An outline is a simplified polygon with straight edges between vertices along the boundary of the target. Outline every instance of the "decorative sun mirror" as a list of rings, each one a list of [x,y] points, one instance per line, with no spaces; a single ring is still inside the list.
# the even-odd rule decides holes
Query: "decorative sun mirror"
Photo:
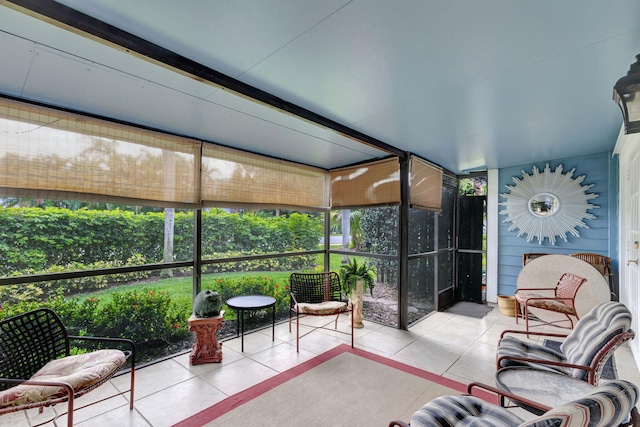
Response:
[[[599,207],[587,202],[599,195],[586,192],[592,185],[580,185],[585,180],[585,175],[572,179],[575,168],[563,175],[562,165],[558,165],[555,170],[551,172],[548,163],[542,173],[534,165],[532,176],[523,171],[523,178],[514,177],[515,186],[505,185],[511,192],[500,195],[508,200],[499,204],[506,208],[499,213],[508,217],[503,222],[512,222],[509,231],[518,230],[518,237],[526,233],[528,243],[536,237],[541,245],[545,237],[555,246],[556,236],[560,236],[566,242],[568,233],[578,237],[577,227],[589,228],[582,219],[592,219],[596,217],[586,210]]]

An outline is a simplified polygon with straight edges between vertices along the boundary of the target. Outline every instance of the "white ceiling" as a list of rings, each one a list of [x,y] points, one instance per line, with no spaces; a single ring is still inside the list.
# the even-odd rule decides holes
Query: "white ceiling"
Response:
[[[640,50],[640,0],[351,0],[63,0],[58,1],[63,4],[286,101],[364,135],[404,151],[413,152],[456,173],[504,167],[613,150],[622,120],[621,112],[611,99],[613,83],[626,72]],[[10,8],[6,0],[0,0],[0,94],[51,104],[325,168],[331,168],[384,156],[387,152],[361,143],[349,136],[177,72]],[[47,6],[52,0],[31,0],[34,4]]]

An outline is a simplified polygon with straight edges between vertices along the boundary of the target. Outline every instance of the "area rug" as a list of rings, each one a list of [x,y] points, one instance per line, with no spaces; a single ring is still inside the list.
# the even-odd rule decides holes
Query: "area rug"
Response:
[[[606,362],[604,367],[602,373],[601,377],[605,379],[617,379],[617,370],[615,366],[614,354]],[[545,339],[543,344],[547,347],[552,349],[559,352],[560,348],[561,342]]]
[[[465,301],[461,301],[456,303],[450,307],[446,308],[444,311],[449,313],[462,315],[475,318],[482,318],[494,308],[484,304]]]
[[[244,391],[230,397],[178,423],[174,427],[219,426],[361,426],[387,425],[391,420],[400,419],[408,421],[411,415],[425,403],[440,395],[457,395],[466,392],[466,385],[408,365],[346,345],[341,345],[308,361]],[[491,395],[473,392],[477,395],[491,401]]]

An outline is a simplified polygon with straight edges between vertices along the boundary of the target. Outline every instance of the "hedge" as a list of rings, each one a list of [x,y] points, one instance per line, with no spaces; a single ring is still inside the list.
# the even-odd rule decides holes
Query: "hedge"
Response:
[[[7,276],[27,272],[42,272],[54,268],[72,266],[76,264],[90,265],[100,263],[111,263],[115,265],[127,265],[133,259],[143,260],[148,263],[162,262],[164,246],[164,212],[155,212],[139,214],[129,211],[72,210],[50,207],[46,208],[0,208],[0,276]],[[323,232],[321,219],[304,214],[293,213],[289,216],[279,216],[265,217],[250,213],[235,214],[216,209],[202,214],[202,253],[206,256],[217,256],[228,254],[276,253],[290,251],[316,249]],[[191,260],[193,251],[193,212],[176,212],[174,222],[174,260]]]

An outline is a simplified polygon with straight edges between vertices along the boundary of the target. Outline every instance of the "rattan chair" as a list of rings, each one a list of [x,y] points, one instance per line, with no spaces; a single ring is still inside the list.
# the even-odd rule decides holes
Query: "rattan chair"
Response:
[[[520,312],[525,317],[525,329],[529,333],[529,308],[532,307],[543,310],[559,313],[565,316],[570,325],[569,329],[573,329],[573,320],[572,316],[579,319],[575,306],[575,301],[576,295],[579,289],[586,281],[586,279],[571,273],[564,273],[560,278],[555,288],[521,288],[517,289],[514,295],[515,298],[514,313],[517,324]],[[544,323],[562,327],[559,323],[564,321],[564,319]],[[544,295],[540,292],[553,292],[553,295]]]
[[[527,265],[529,262],[537,258],[544,256],[549,255],[548,253],[524,253],[522,258],[522,262],[523,266]]]
[[[52,405],[66,403],[68,411],[57,414],[52,421],[63,415],[67,414],[67,426],[72,427],[74,409],[79,409],[110,398],[129,393],[129,408],[133,410],[134,400],[135,346],[133,341],[124,339],[69,335],[59,316],[50,309],[41,308],[0,321],[0,415],[32,408],[44,408]],[[82,406],[74,408],[75,399],[97,388],[108,381],[123,368],[128,359],[130,363],[130,389]],[[70,341],[99,344],[101,349],[75,355],[70,354]]]
[[[300,316],[336,316],[334,329],[338,332],[345,333],[337,329],[337,324],[340,314],[352,312],[352,306],[347,296],[342,292],[340,278],[336,272],[324,272],[322,273],[291,273],[290,278],[290,298],[289,331],[292,332],[292,318],[295,313],[296,321],[296,349],[299,353],[300,327]],[[351,348],[354,346],[354,317],[350,315]]]
[[[605,278],[610,286],[611,300],[613,301],[617,301],[613,271],[611,262],[611,258],[601,255],[593,253],[588,253],[579,253],[571,254],[570,256],[580,259],[594,266]]]

